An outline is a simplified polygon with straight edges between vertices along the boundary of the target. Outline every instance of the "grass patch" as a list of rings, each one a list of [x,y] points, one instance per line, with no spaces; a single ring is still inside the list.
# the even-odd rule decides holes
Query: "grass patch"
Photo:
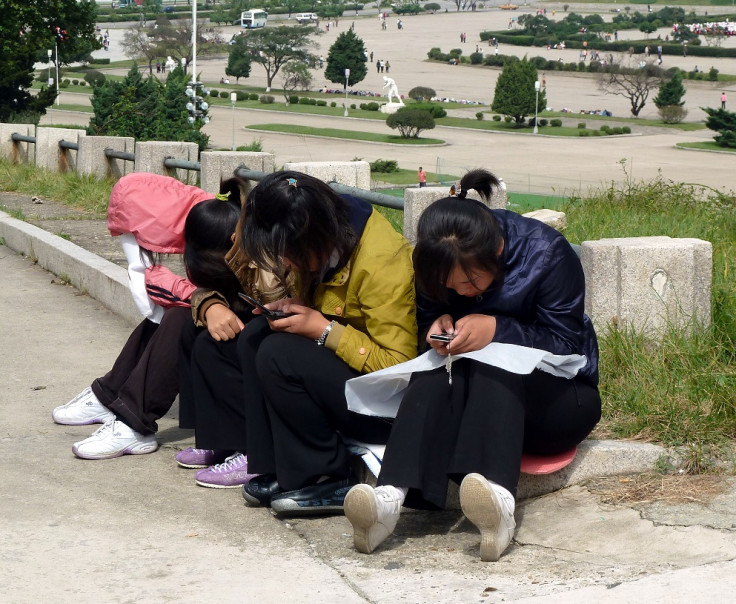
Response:
[[[521,127],[517,127],[515,123],[507,123],[503,121],[498,122],[491,120],[482,120],[452,117],[446,117],[435,120],[438,126],[448,126],[487,131],[514,133],[533,134],[533,127],[526,124]],[[576,127],[563,126],[559,127],[543,126],[538,127],[539,134],[550,136],[571,137],[579,137],[581,132],[585,131],[591,136],[593,136],[594,129],[580,129]],[[571,114],[564,114],[569,117]]]
[[[93,109],[90,105],[70,104],[60,104],[58,107],[54,106],[55,109],[70,111],[73,111],[93,114]]]
[[[633,331],[613,327],[599,332],[601,381],[600,385],[604,408],[603,431],[618,437],[640,437],[684,448],[689,467],[700,471],[709,469],[708,459],[728,449],[726,445],[736,432],[736,285],[732,276],[736,254],[736,203],[733,198],[706,188],[657,180],[639,183],[630,181],[572,199],[563,206],[568,222],[566,236],[574,243],[606,237],[631,237],[657,235],[700,238],[713,244],[712,323],[708,329],[689,335],[673,328],[658,344]]]
[[[417,170],[400,169],[396,172],[387,173],[379,172],[373,172],[371,175],[372,181],[377,182],[398,185],[414,185],[418,184]],[[459,180],[460,176],[427,172],[427,180],[428,186],[434,186],[447,184],[455,182]],[[400,188],[399,191],[404,191]]]
[[[714,151],[726,153],[736,153],[736,148],[730,148],[719,146],[715,141],[709,141],[707,142],[699,142],[677,143],[676,146],[680,148],[689,149],[693,149]]]
[[[81,176],[73,172],[61,173],[40,169],[33,166],[22,164],[13,164],[4,159],[0,161],[0,181],[3,191],[37,196],[55,201],[76,209],[86,211],[103,218],[106,214],[108,200],[114,181],[110,179],[100,180],[91,176]]]
[[[545,112],[539,117],[550,118],[562,118],[577,121],[596,121],[622,123],[626,125],[647,126],[678,129],[685,131],[693,131],[705,129],[705,124],[702,122],[681,122],[677,124],[666,124],[660,120],[629,117],[611,117],[598,115],[578,114],[574,114],[567,112]]]
[[[509,209],[520,213],[524,213],[541,209],[548,209],[562,211],[563,206],[569,201],[567,197],[521,193],[513,193],[509,192],[507,196],[508,200]]]
[[[344,139],[351,140],[366,141],[404,145],[417,145],[440,144],[445,143],[442,140],[430,138],[402,138],[397,135],[382,134],[378,133],[353,131],[340,129],[318,128],[306,126],[282,124],[261,124],[254,126],[246,126],[246,128],[260,131],[279,132],[287,134],[296,134]]]

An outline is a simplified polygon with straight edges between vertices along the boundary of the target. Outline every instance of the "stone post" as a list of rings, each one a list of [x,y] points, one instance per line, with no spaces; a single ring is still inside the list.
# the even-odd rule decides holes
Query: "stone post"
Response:
[[[54,172],[64,172],[68,170],[76,170],[78,151],[63,149],[58,144],[62,140],[77,144],[81,138],[86,137],[86,132],[80,129],[39,127],[36,130],[36,167],[44,168]]]
[[[100,179],[108,177],[118,179],[128,173],[133,172],[134,163],[123,159],[109,158],[105,155],[105,149],[133,153],[135,148],[135,139],[131,137],[101,136],[87,136],[79,139],[79,149],[77,157],[77,172],[82,175],[93,175]]]
[[[213,194],[218,192],[221,181],[233,176],[235,170],[242,166],[252,170],[267,173],[273,172],[275,168],[275,159],[273,154],[257,152],[209,151],[201,154],[200,188]]]
[[[145,141],[135,143],[135,172],[148,172],[156,174],[175,177],[186,184],[196,184],[197,176],[196,171],[180,169],[169,170],[164,164],[164,159],[171,158],[195,162],[198,161],[198,147],[196,143],[178,142]]]
[[[349,161],[341,162],[337,161],[335,162],[291,162],[284,165],[284,170],[293,170],[303,172],[326,182],[337,182],[341,184],[366,190],[370,190],[370,163],[363,161]]]
[[[36,127],[32,124],[10,124],[0,123],[0,157],[7,159],[14,163],[32,163],[35,156],[35,144],[26,142],[14,142],[11,137],[13,133],[16,133],[28,136],[34,136]]]

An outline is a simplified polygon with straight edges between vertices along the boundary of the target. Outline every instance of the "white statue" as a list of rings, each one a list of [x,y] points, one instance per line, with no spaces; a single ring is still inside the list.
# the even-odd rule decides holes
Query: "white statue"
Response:
[[[396,102],[401,105],[403,105],[403,102],[399,94],[397,86],[394,80],[389,77],[385,76],[383,77],[384,83],[383,89],[387,89],[388,103],[391,104],[392,102],[392,97],[396,97]]]
[[[167,56],[167,59],[165,64],[168,71],[170,71],[176,68],[176,63],[171,56]]]

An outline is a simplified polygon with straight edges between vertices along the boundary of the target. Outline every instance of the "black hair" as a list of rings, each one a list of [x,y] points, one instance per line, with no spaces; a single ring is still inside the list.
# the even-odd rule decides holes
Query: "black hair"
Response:
[[[430,299],[445,302],[447,298],[446,282],[452,270],[457,266],[470,277],[474,269],[493,274],[495,286],[501,283],[503,275],[499,251],[503,244],[503,234],[489,207],[480,201],[465,198],[470,189],[477,191],[484,200],[489,200],[494,186],[498,187],[500,182],[493,174],[485,170],[474,170],[467,173],[460,181],[457,196],[444,198],[433,203],[421,214],[417,228],[417,240],[413,253],[413,260],[417,289]]]
[[[223,181],[220,186],[220,198],[202,201],[193,207],[186,218],[184,231],[185,237],[184,261],[189,280],[198,287],[216,290],[223,294],[229,302],[237,301],[237,294],[241,289],[238,280],[223,258],[232,247],[232,236],[235,232],[240,215],[245,181],[235,177]],[[227,195],[227,200],[223,199],[222,195]]]
[[[314,177],[295,171],[279,171],[266,176],[249,194],[243,209],[241,246],[245,254],[258,266],[284,278],[283,258],[287,258],[294,265],[300,290],[299,294],[305,301],[309,299],[314,288],[321,280],[328,268],[332,256],[336,251],[338,258],[338,266],[343,266],[349,258],[354,248],[357,238],[349,219],[349,208],[346,201],[336,193],[324,182]],[[315,259],[321,267],[316,271],[310,269],[310,265]]]

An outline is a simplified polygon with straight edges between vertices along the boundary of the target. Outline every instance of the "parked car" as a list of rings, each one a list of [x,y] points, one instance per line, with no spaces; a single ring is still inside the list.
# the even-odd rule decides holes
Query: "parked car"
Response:
[[[300,24],[315,23],[320,19],[316,13],[299,13],[295,15],[296,22]]]

